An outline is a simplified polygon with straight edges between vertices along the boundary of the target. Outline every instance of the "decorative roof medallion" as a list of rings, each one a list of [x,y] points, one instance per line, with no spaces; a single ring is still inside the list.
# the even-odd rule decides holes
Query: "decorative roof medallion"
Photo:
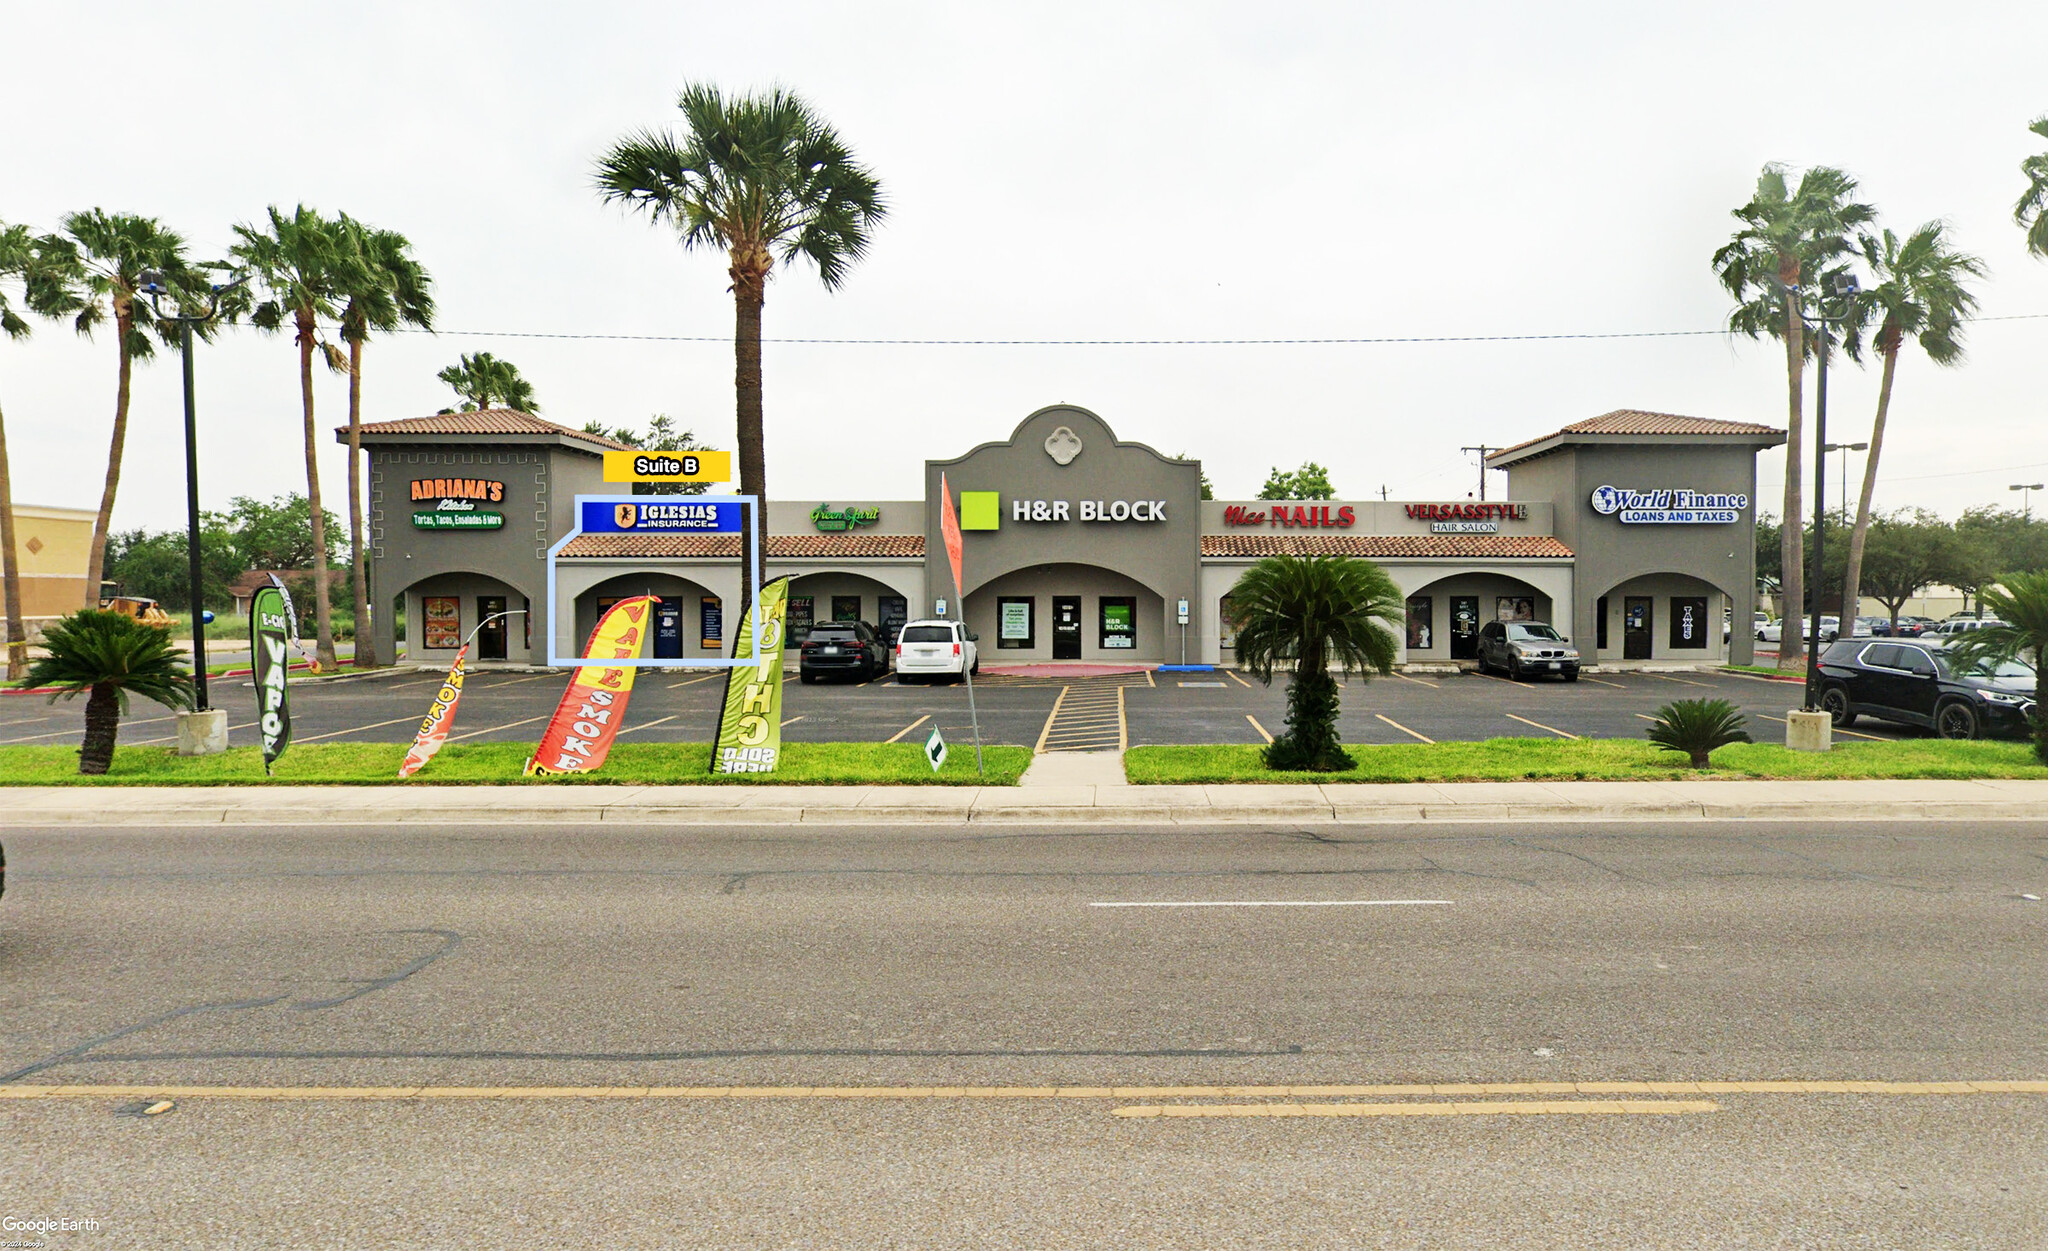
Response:
[[[1080,455],[1083,449],[1082,441],[1069,427],[1062,425],[1050,434],[1044,444],[1047,454],[1058,464],[1062,466],[1068,465]]]

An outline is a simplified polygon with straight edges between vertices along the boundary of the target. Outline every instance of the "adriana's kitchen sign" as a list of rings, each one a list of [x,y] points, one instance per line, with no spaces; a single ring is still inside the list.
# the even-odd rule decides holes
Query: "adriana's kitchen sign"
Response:
[[[502,512],[482,505],[502,503],[505,495],[505,483],[495,480],[455,478],[414,479],[410,485],[410,498],[413,503],[412,522],[415,528],[431,530],[498,530],[505,524]]]

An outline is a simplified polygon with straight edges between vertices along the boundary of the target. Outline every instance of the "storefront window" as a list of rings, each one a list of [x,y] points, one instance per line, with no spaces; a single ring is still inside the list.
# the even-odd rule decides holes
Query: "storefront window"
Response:
[[[1670,647],[1674,649],[1703,649],[1707,647],[1708,632],[1707,623],[1707,600],[1703,597],[1672,597],[1671,605]]]
[[[1000,597],[998,601],[998,649],[1028,649],[1034,646],[1034,616],[1035,600],[1028,597]]]
[[[786,621],[785,632],[788,645],[794,646],[806,639],[814,621],[814,601],[812,596],[789,596],[786,605]]]
[[[858,595],[846,596],[836,595],[831,597],[832,611],[832,621],[844,623],[856,622],[861,619],[861,599]]]
[[[908,598],[901,596],[885,595],[878,598],[878,628],[885,642],[894,647],[899,631],[908,618]]]
[[[722,604],[718,597],[704,596],[700,598],[700,646],[706,650],[717,651],[722,649]]]
[[[1525,596],[1516,597],[1508,596],[1497,597],[1496,621],[1505,622],[1523,622],[1536,620],[1534,598]]]
[[[427,649],[455,649],[461,645],[460,602],[457,596],[426,596],[422,602],[423,626],[423,647]]]
[[[1406,647],[1413,651],[1428,651],[1433,645],[1433,599],[1427,595],[1408,599],[1406,625]]]
[[[1134,650],[1136,643],[1135,616],[1135,597],[1100,597],[1100,647],[1105,650]]]
[[[1238,624],[1234,615],[1233,597],[1226,595],[1219,600],[1219,647],[1234,650]]]

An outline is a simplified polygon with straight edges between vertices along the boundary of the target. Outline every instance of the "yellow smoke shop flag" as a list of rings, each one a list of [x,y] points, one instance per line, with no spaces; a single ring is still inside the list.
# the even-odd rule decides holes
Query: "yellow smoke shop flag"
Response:
[[[574,675],[524,771],[527,776],[589,772],[602,767],[619,729],[634,685],[635,667],[600,662],[634,660],[640,658],[657,597],[641,596],[620,601],[605,612],[586,645],[583,664]]]
[[[453,663],[399,769],[398,776],[402,779],[414,774],[433,758],[446,741],[462,692],[465,675],[464,664],[469,646],[466,642],[458,651]]]
[[[731,669],[711,762],[711,772],[718,774],[774,772],[779,759],[784,631],[789,577],[773,579],[760,588],[758,629],[751,607],[745,612],[736,639],[734,656],[745,657],[758,649],[759,661]]]

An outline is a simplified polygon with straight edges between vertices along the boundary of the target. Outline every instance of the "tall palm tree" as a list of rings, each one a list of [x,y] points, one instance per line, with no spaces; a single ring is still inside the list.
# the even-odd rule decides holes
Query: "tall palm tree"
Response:
[[[1339,557],[1274,556],[1262,560],[1247,570],[1229,593],[1238,625],[1237,662],[1269,686],[1276,668],[1285,662],[1293,664],[1288,689],[1287,732],[1270,743],[1264,757],[1269,768],[1279,770],[1340,771],[1355,763],[1341,748],[1337,727],[1338,689],[1328,670],[1333,663],[1348,672],[1390,674],[1405,613],[1403,595],[1382,568],[1368,561]]]
[[[2029,252],[2038,257],[2048,258],[2048,150],[2025,158],[2021,164],[2021,171],[2028,181],[2028,188],[2014,207],[2014,221],[2027,231],[2026,241]],[[2033,120],[2028,129],[2043,140],[2048,140],[2048,115]]]
[[[1803,378],[1805,359],[1814,350],[1806,333],[1802,283],[1822,277],[1831,263],[1851,252],[1851,233],[1876,217],[1871,206],[1852,200],[1857,181],[1838,169],[1820,166],[1808,169],[1793,186],[1786,167],[1774,163],[1764,167],[1751,200],[1732,213],[1743,225],[1712,259],[1721,282],[1738,304],[1729,319],[1730,330],[1753,337],[1780,337],[1785,344],[1788,393],[1788,430],[1782,544],[1784,613],[1798,614],[1803,606],[1802,529],[1796,520],[1803,516]],[[1785,633],[1780,652],[1780,668],[1804,668],[1804,634],[1793,630]]]
[[[362,261],[341,291],[345,301],[340,317],[340,335],[346,344],[349,397],[348,448],[348,494],[352,601],[355,626],[354,666],[368,669],[378,664],[367,581],[361,483],[361,383],[364,349],[372,331],[387,333],[407,324],[430,330],[434,308],[430,275],[412,254],[410,242],[401,234],[364,225],[343,213],[339,222]]]
[[[114,320],[118,357],[118,376],[114,421],[103,491],[90,544],[84,606],[97,607],[112,516],[121,472],[130,403],[133,362],[154,356],[151,333],[170,344],[176,333],[156,321],[148,298],[138,298],[144,271],[157,271],[175,291],[202,289],[187,261],[185,239],[153,218],[109,213],[97,208],[65,216],[61,229],[76,249],[80,267],[76,331],[88,337],[110,314]]]
[[[5,439],[4,413],[0,413],[0,584],[5,584],[0,596],[4,603],[7,650],[6,673],[8,680],[19,680],[26,667],[26,642],[20,592],[20,580],[11,489],[11,479]],[[27,227],[0,225],[0,332],[15,340],[25,339],[30,333],[30,324],[18,313],[9,300],[9,288],[25,278],[34,256],[34,241]]]
[[[322,340],[320,321],[338,317],[341,293],[362,283],[363,260],[340,224],[301,204],[288,216],[270,206],[268,229],[242,224],[234,228],[239,241],[229,252],[249,273],[261,294],[250,319],[259,329],[276,333],[290,325],[299,358],[306,466],[313,546],[318,564],[313,575],[317,664],[325,672],[337,666],[332,630],[331,595],[326,572],[331,548],[326,534],[318,470],[312,359],[318,350],[334,365],[344,360],[339,349]]]
[[[886,213],[878,181],[812,107],[786,88],[728,97],[712,84],[688,84],[678,95],[685,133],[645,130],[620,139],[598,162],[595,181],[606,202],[623,203],[676,230],[685,250],[710,249],[725,253],[735,308],[736,435],[742,493],[757,497],[757,527],[765,541],[768,491],[765,473],[761,333],[766,287],[776,262],[810,261],[827,290],[837,290],[850,267],[867,253],[871,232]],[[751,560],[742,563],[742,607],[753,594]]]
[[[1902,242],[1890,228],[1861,238],[1861,251],[1878,283],[1860,298],[1868,316],[1877,320],[1873,344],[1882,360],[1881,382],[1857,512],[1849,542],[1842,611],[1844,621],[1857,614],[1861,590],[1861,572],[1898,357],[1905,339],[1915,337],[1932,362],[1945,366],[1959,363],[1963,354],[1961,327],[1978,303],[1964,281],[1984,275],[1982,260],[1955,249],[1944,236],[1944,225],[1937,221],[1921,226]]]
[[[46,655],[33,663],[21,685],[54,689],[49,702],[89,692],[79,766],[80,774],[105,774],[111,764],[121,715],[125,712],[131,692],[177,710],[193,706],[194,684],[167,629],[150,626],[121,613],[87,609],[70,614],[43,632]]]
[[[442,412],[469,411],[502,407],[533,415],[541,414],[532,385],[522,377],[513,362],[498,359],[488,352],[460,355],[458,364],[444,368],[435,376],[462,397],[460,407]]]

